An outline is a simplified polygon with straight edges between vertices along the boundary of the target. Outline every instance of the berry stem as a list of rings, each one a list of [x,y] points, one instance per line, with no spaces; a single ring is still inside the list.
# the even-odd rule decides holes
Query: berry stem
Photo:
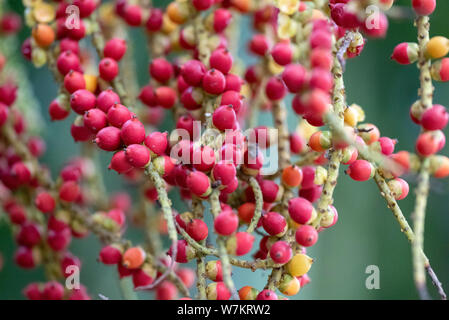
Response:
[[[246,232],[251,233],[256,229],[260,218],[262,213],[263,203],[263,197],[261,189],[259,184],[257,180],[253,177],[252,176],[249,180],[249,184],[251,187],[253,191],[255,198],[255,204],[256,204],[255,208],[254,215],[246,231]]]

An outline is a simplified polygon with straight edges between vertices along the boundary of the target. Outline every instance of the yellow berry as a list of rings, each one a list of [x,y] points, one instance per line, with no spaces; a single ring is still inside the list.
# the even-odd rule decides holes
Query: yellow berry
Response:
[[[430,58],[435,59],[441,58],[445,56],[449,53],[449,41],[446,37],[440,36],[436,36],[432,38],[431,38],[429,42],[427,43],[426,52],[426,56]]]
[[[294,277],[298,277],[303,275],[307,273],[310,269],[313,262],[312,258],[304,254],[299,253],[301,254],[296,254],[290,261],[287,266],[288,271],[290,275]]]

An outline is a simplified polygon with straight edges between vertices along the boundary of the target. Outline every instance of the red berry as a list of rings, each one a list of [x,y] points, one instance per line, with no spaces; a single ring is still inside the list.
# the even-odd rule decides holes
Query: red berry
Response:
[[[235,232],[237,229],[239,220],[237,215],[231,211],[222,211],[214,220],[214,228],[216,233],[223,236],[228,236]]]
[[[181,71],[181,75],[185,82],[190,85],[193,86],[200,86],[204,76],[206,72],[206,68],[203,63],[197,60],[189,60],[182,66]]]
[[[163,281],[156,289],[156,299],[159,300],[176,300],[178,292],[177,288],[172,282],[168,281]]]
[[[289,201],[288,205],[288,209],[290,216],[296,223],[301,224],[305,224],[309,222],[313,216],[315,212],[315,210],[311,203],[307,200],[303,198],[293,198]]]
[[[111,107],[110,107],[107,113],[107,119],[110,125],[111,125],[118,128],[122,128],[123,124],[127,122],[127,121],[131,119],[131,113],[128,108],[120,104],[115,104]]]
[[[429,15],[433,13],[436,7],[436,0],[412,0],[412,6],[416,14],[423,16]]]
[[[213,22],[213,26],[214,30],[216,33],[220,33],[225,30],[231,21],[232,17],[232,15],[230,11],[226,9],[222,8],[219,8],[214,11]]]
[[[38,225],[33,223],[26,223],[21,226],[21,227],[16,239],[17,243],[24,246],[28,247],[32,247],[40,243],[41,239],[41,232]]]
[[[396,46],[391,57],[391,59],[392,59],[399,63],[404,65],[413,63],[417,61],[419,53],[419,49],[417,44],[415,43],[408,43],[404,42]]]
[[[115,170],[117,173],[122,174],[126,173],[132,170],[133,167],[128,161],[125,154],[125,151],[121,150],[114,154],[111,160],[109,167],[109,169]]]
[[[0,102],[0,126],[1,126],[6,123],[7,119],[8,119],[9,111],[8,107],[4,104]]]
[[[60,54],[56,62],[56,65],[59,72],[63,75],[64,75],[68,74],[71,70],[75,71],[79,71],[81,67],[81,64],[78,56],[72,52],[70,51],[65,51]]]
[[[156,97],[154,88],[150,85],[147,85],[143,87],[142,88],[139,95],[139,99],[146,105],[150,107],[154,107],[157,106],[157,99]]]
[[[123,39],[117,38],[113,38],[107,42],[103,50],[104,56],[108,58],[111,58],[117,61],[120,61],[125,54],[127,49],[127,45],[125,40]]]
[[[173,88],[164,86],[162,87],[158,87],[155,92],[156,102],[157,100],[157,105],[162,107],[166,109],[169,109],[173,107],[176,102],[177,96],[176,92]]]
[[[236,125],[237,119],[234,109],[231,105],[225,105],[221,106],[215,110],[212,116],[212,121],[213,123],[216,128],[223,131],[231,129],[235,129]]]
[[[104,247],[100,250],[99,257],[100,262],[105,263],[103,264],[110,265],[119,264],[122,260],[122,249],[121,251],[118,247],[111,245],[109,245]]]
[[[224,91],[226,84],[226,80],[222,72],[218,70],[214,69],[210,69],[212,70],[207,71],[203,78],[202,84],[203,88],[207,93],[216,95],[220,94]]]
[[[262,216],[262,225],[265,231],[271,235],[274,236],[281,236],[286,233],[287,227],[287,223],[284,217],[278,213],[276,212],[268,212]]]
[[[151,159],[150,152],[148,148],[146,146],[138,144],[132,144],[127,146],[125,150],[125,154],[127,159],[130,164],[137,168],[142,168],[146,167],[149,163]]]
[[[112,107],[116,104],[120,104],[120,99],[119,95],[115,93],[112,89],[108,89],[103,91],[97,96],[97,108],[98,108],[104,112],[107,113],[111,107]]]
[[[145,144],[151,151],[153,153],[157,155],[163,155],[165,152],[167,148],[168,144],[167,136],[167,132],[162,133],[160,132],[154,132],[150,134],[145,138]]]
[[[230,237],[227,241],[227,247],[228,253],[238,256],[242,256],[247,254],[248,253],[249,253],[252,248],[254,241],[255,237],[251,234],[246,232],[237,232],[234,236]]]
[[[50,281],[44,285],[42,295],[45,300],[62,300],[64,295],[64,286],[61,284],[55,281]]]
[[[437,136],[434,132],[425,132],[421,134],[420,134],[416,142],[416,150],[420,155],[425,156],[429,156],[438,152],[440,142]]]
[[[273,291],[265,289],[266,290],[261,291],[257,296],[256,300],[278,300],[278,299],[277,295]]]
[[[146,27],[148,31],[155,32],[159,31],[161,28],[163,24],[163,11],[157,8],[151,8],[149,17],[146,23]]]
[[[15,253],[14,260],[17,265],[23,268],[28,269],[34,268],[38,263],[39,259],[36,253],[33,249],[22,246],[20,246]]]
[[[181,93],[181,102],[186,110],[197,110],[201,108],[202,106],[202,102],[204,97],[202,91],[202,89],[198,88],[189,87]]]
[[[192,3],[196,10],[201,11],[202,11],[206,10],[210,8],[214,2],[214,0],[193,0]]]
[[[425,111],[422,115],[421,120],[421,124],[424,129],[429,130],[441,130],[445,128],[447,124],[449,119],[449,115],[445,107],[441,105],[436,104],[431,108]]]
[[[193,194],[199,197],[206,197],[212,192],[211,187],[210,180],[208,176],[202,172],[198,171],[193,171],[195,172],[190,172],[188,176],[186,181],[188,187]]]
[[[375,170],[371,163],[365,160],[356,160],[355,162],[350,165],[346,173],[353,179],[357,181],[364,181],[368,180],[374,176]]]
[[[94,94],[87,90],[83,89],[75,91],[71,96],[70,103],[72,109],[77,113],[82,115],[87,111],[91,109],[95,108],[96,100],[96,98]]]
[[[37,283],[29,283],[31,284],[27,285],[23,291],[24,296],[28,299],[31,300],[42,300],[42,294],[40,289],[40,285]]]
[[[204,172],[209,172],[213,167],[215,163],[215,159],[216,159],[214,150],[211,147],[207,146],[199,146],[201,147],[194,148],[192,154],[192,161],[194,169]]]
[[[220,71],[224,74],[226,74],[231,70],[233,62],[233,59],[231,53],[226,49],[220,49],[220,48],[213,51],[210,57],[209,63],[211,68],[214,68]]]
[[[263,56],[268,52],[269,48],[269,43],[265,35],[261,34],[256,34],[258,35],[254,35],[249,44],[250,51],[257,55],[262,56]]]
[[[186,224],[186,232],[196,241],[201,241],[207,238],[208,234],[208,228],[206,223],[202,220],[198,219],[195,219]]]
[[[292,255],[292,250],[290,246],[287,242],[283,241],[277,241],[271,246],[270,251],[270,256],[273,261],[278,264],[284,264],[288,262],[291,259]]]
[[[142,10],[139,6],[135,5],[130,5],[126,4],[123,12],[124,18],[128,25],[136,27],[141,25],[142,23]]]
[[[132,118],[124,123],[121,129],[121,138],[123,142],[127,145],[134,144],[140,144],[144,141],[145,137],[145,128],[143,124],[136,118]]]
[[[333,77],[332,73],[327,70],[319,68],[315,68],[312,72],[309,82],[309,84],[310,88],[315,89],[320,89],[324,91],[329,92],[333,87]]]
[[[119,70],[118,63],[113,59],[109,58],[105,58],[100,61],[99,66],[99,74],[102,79],[109,82],[115,79],[119,72]]]
[[[121,143],[120,132],[121,132],[119,128],[109,126],[102,129],[97,133],[95,141],[99,148],[106,151],[114,151],[118,149],[120,147]]]
[[[213,167],[212,172],[213,179],[216,181],[220,181],[222,185],[229,185],[236,176],[236,168],[234,164],[229,162],[224,161],[220,161]]]
[[[93,132],[97,132],[107,126],[107,118],[105,113],[99,109],[95,108],[97,109],[92,109],[88,111],[84,114],[84,125],[88,128]]]
[[[174,72],[173,67],[166,59],[162,58],[155,58],[151,63],[149,67],[149,71],[151,76],[156,80],[159,82],[164,83],[168,81],[172,77]]]
[[[86,83],[83,74],[72,70],[64,76],[64,86],[67,91],[71,94],[78,90],[87,88],[86,87]]]
[[[74,0],[72,5],[76,5],[79,9],[80,15],[81,18],[85,18],[89,16],[94,12],[97,7],[98,1],[94,0]]]
[[[55,201],[53,197],[50,193],[44,191],[42,192],[41,192],[36,196],[35,203],[36,206],[41,212],[46,213],[52,212],[55,208]]]
[[[68,202],[72,202],[76,200],[79,197],[80,193],[80,189],[79,185],[75,182],[73,181],[65,181],[61,186],[59,190],[59,196],[61,200]]]
[[[309,225],[302,225],[296,230],[295,237],[297,243],[302,246],[307,247],[313,246],[317,241],[318,239],[318,233],[314,227]]]
[[[54,250],[55,251],[62,251],[66,249],[69,245],[71,241],[71,232],[69,228],[65,228],[64,230],[58,231],[50,230],[47,235],[47,242],[50,248]]]
[[[276,63],[282,66],[285,66],[291,63],[293,56],[293,52],[289,44],[285,42],[281,42],[276,44],[273,48],[271,52],[271,54],[273,58]]]
[[[65,38],[61,40],[59,46],[60,48],[60,52],[70,51],[75,54],[79,56],[80,50],[78,41],[73,40],[68,38]]]

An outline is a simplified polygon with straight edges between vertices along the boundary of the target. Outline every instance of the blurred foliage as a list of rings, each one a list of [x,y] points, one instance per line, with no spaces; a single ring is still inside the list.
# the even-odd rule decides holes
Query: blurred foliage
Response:
[[[410,246],[372,181],[363,183],[355,182],[345,176],[342,170],[335,196],[335,205],[339,212],[339,221],[335,227],[320,234],[320,240],[309,252],[316,260],[310,272],[312,282],[297,295],[294,299],[416,299],[417,295],[413,284]],[[390,20],[390,29],[386,39],[368,40],[363,55],[348,62],[345,80],[349,104],[356,102],[365,108],[368,121],[377,124],[383,135],[398,138],[398,149],[412,150],[419,128],[412,123],[408,115],[410,105],[417,99],[418,71],[415,66],[401,66],[391,61],[389,57],[395,45],[404,41],[416,41],[416,31],[411,20]],[[42,160],[56,174],[66,160],[79,152],[79,145],[74,144],[70,135],[70,120],[51,124],[46,108],[58,91],[50,74],[45,68],[37,70],[24,61],[48,129],[43,134],[49,148]],[[440,181],[432,180],[432,190],[427,211],[425,249],[435,271],[447,289],[449,288],[449,235],[448,184],[446,180]],[[88,239],[73,241],[70,250],[82,259],[81,282],[86,285],[95,299],[100,293],[110,298],[120,298],[116,268],[103,266],[96,259],[101,244],[91,235]],[[4,259],[4,267],[0,274],[0,299],[22,299],[21,291],[30,281],[44,281],[42,270],[25,271],[16,267],[12,260],[15,245],[10,232],[4,224],[0,224],[0,250]],[[131,34],[133,41],[136,63],[144,72],[138,73],[141,84],[148,82],[147,65],[148,58],[141,31],[133,30]],[[431,18],[431,35],[449,36],[447,13],[449,9],[449,1],[438,1],[438,8]],[[252,285],[260,289],[264,286],[269,271],[252,272],[233,269],[237,286]],[[366,276],[365,271],[368,265],[377,265],[380,269],[380,290],[367,290],[365,286]],[[112,192],[127,187],[115,174],[104,169],[108,190]],[[449,106],[449,85],[436,83],[435,102]],[[405,215],[410,220],[415,195],[411,192],[408,198],[399,202]],[[141,232],[131,227],[125,235],[135,241],[142,238]],[[8,0],[11,7],[18,12],[23,10],[20,0]],[[241,43],[241,58],[245,61],[254,60],[247,55],[245,44]],[[250,38],[249,28],[240,28],[242,40]],[[271,124],[271,116],[262,113],[261,121]],[[293,116],[289,118],[290,130],[294,129],[297,117]],[[413,189],[417,178],[410,175],[407,179]],[[410,0],[398,0],[399,5],[410,6]],[[101,154],[105,169],[109,155]],[[21,40],[25,39],[30,30],[22,30]],[[184,205],[175,200],[175,208],[182,210]],[[146,293],[139,293],[143,299],[152,296]],[[155,1],[156,5],[163,5],[168,1]],[[169,130],[170,120],[166,120],[164,126]],[[431,292],[435,298],[435,290],[429,285]],[[449,155],[446,145],[443,153]]]

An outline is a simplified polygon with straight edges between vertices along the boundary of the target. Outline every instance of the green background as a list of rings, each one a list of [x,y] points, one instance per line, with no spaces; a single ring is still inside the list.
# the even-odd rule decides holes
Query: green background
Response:
[[[372,181],[361,183],[355,182],[341,174],[335,196],[335,205],[339,212],[339,220],[336,226],[320,235],[320,240],[309,252],[316,260],[310,272],[312,282],[293,298],[302,299],[416,299],[417,295],[413,284],[410,246]],[[368,121],[377,124],[383,135],[398,138],[398,149],[412,150],[419,128],[412,123],[408,115],[410,105],[417,99],[418,71],[415,66],[401,66],[388,59],[395,45],[404,41],[411,42],[416,41],[416,31],[411,20],[391,20],[387,39],[368,41],[362,56],[348,62],[345,78],[347,90],[348,103],[358,103],[365,109]],[[48,149],[43,159],[55,175],[64,163],[79,151],[79,146],[73,143],[69,131],[70,121],[50,123],[46,107],[58,92],[50,74],[45,68],[36,70],[26,61],[26,67],[47,126],[43,134],[48,144]],[[449,289],[449,233],[448,188],[447,180],[432,180],[432,191],[427,212],[425,249],[435,271],[445,286]],[[82,258],[81,280],[88,288],[94,299],[101,293],[110,298],[120,298],[116,269],[102,265],[95,260],[101,245],[91,236],[86,240],[73,240],[70,250]],[[29,272],[18,268],[11,261],[15,247],[10,231],[1,223],[0,228],[0,250],[5,264],[0,274],[0,299],[22,299],[21,289],[31,281],[44,281],[41,268]],[[447,16],[449,9],[449,1],[438,1],[438,8],[431,18],[431,35],[449,36],[449,26]],[[233,269],[237,286],[252,285],[259,289],[264,286],[268,273],[259,271],[255,273]],[[147,57],[142,32],[133,30],[132,39],[135,46],[136,64],[143,70],[147,70]],[[365,286],[366,275],[365,271],[368,265],[378,265],[380,272],[380,290],[367,290]],[[449,106],[449,84],[436,83],[435,102]],[[127,187],[116,175],[105,170],[107,188],[111,191]],[[412,191],[408,198],[399,203],[408,219],[413,209],[414,195]],[[125,236],[137,241],[142,238],[140,231],[130,228]],[[21,1],[9,0],[9,4],[18,12],[22,11]],[[242,43],[241,56],[246,61],[252,60]],[[146,71],[139,74],[139,80],[143,83],[149,79]],[[407,179],[413,189],[416,183],[416,177],[408,175]],[[249,37],[249,28],[241,28],[244,40]],[[271,123],[270,115],[261,115],[262,122]],[[294,128],[297,118],[289,116],[290,128]],[[397,1],[397,4],[409,6],[411,0]],[[22,41],[30,30],[23,30],[21,35]],[[102,154],[102,159],[106,165],[108,155]],[[163,5],[168,1],[156,1],[156,5]],[[149,298],[150,294],[142,293],[141,298]],[[177,203],[176,208],[181,210],[184,205]],[[163,123],[169,129],[170,119]],[[447,146],[441,153],[448,155]],[[435,298],[435,290],[430,288],[431,293]]]

